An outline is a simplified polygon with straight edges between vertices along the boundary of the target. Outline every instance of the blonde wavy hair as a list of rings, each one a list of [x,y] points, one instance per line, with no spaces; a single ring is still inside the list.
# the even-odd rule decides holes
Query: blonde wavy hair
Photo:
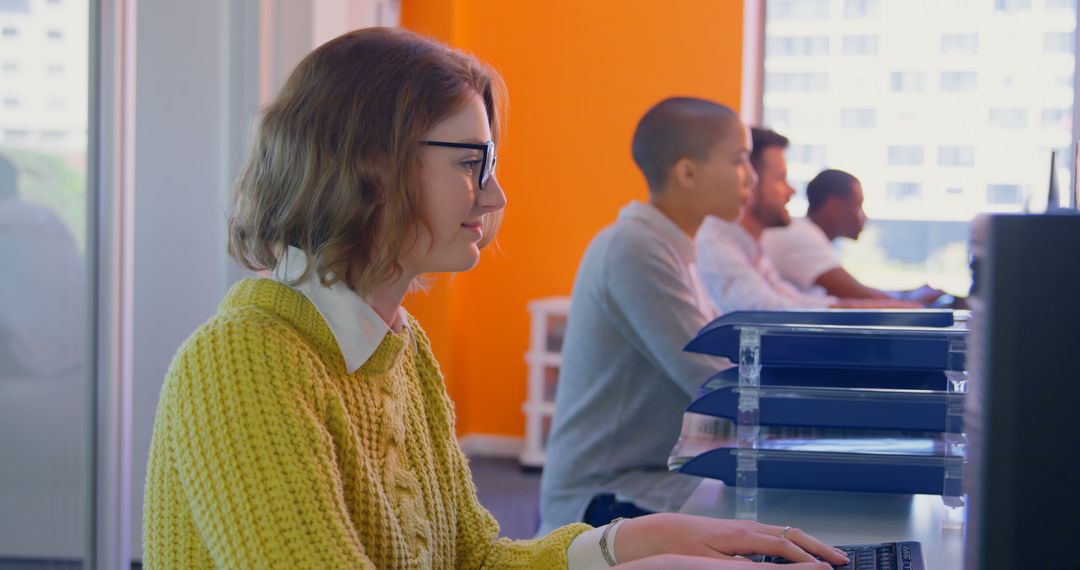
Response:
[[[255,271],[275,268],[288,245],[305,251],[310,261],[299,281],[314,271],[324,287],[341,280],[363,296],[376,284],[401,277],[400,258],[430,224],[422,215],[419,200],[419,145],[426,132],[461,108],[474,93],[482,97],[496,144],[507,105],[505,85],[496,71],[478,60],[435,41],[401,29],[371,28],[347,33],[317,48],[294,69],[280,93],[262,114],[248,158],[234,186],[233,206],[228,225],[228,253],[244,266]],[[485,215],[482,247],[492,240],[502,219],[502,210]]]

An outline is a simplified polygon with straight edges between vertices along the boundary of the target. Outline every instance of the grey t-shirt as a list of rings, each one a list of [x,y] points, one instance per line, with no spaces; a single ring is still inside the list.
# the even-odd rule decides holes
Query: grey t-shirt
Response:
[[[669,218],[650,205],[634,202],[623,209],[616,223],[599,232],[587,249],[576,276],[563,348],[555,410],[541,486],[541,533],[571,522],[581,521],[587,504],[596,494],[608,492],[647,509],[661,511],[677,510],[694,489],[700,479],[669,472],[665,462],[679,435],[684,408],[702,383],[717,372],[732,366],[727,359],[683,352],[683,347],[716,314],[695,274],[693,243]]]

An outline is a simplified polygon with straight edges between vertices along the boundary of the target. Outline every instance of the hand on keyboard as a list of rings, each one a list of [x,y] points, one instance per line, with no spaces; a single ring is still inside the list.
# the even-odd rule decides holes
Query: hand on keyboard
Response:
[[[823,562],[814,562],[774,564],[768,563],[756,564],[748,563],[746,559],[723,559],[678,555],[665,554],[637,560],[627,563],[620,563],[617,568],[631,570],[765,570],[769,569],[784,570],[832,570],[832,566]]]
[[[847,562],[845,554],[796,528],[775,526],[747,520],[727,520],[671,513],[658,513],[622,521],[615,542],[615,558],[620,562],[628,562],[666,555],[677,557],[668,560],[679,567],[727,568],[732,564],[743,564],[732,568],[745,569],[749,561],[740,557],[758,554],[784,557],[789,560],[811,564],[805,568],[829,568],[815,560],[815,556],[835,564]],[[694,557],[715,559],[716,563],[703,566],[693,566],[706,563]]]
[[[846,553],[849,560],[848,564],[834,567],[839,570],[925,570],[919,542],[905,542],[891,543],[844,546],[836,547]],[[763,561],[784,565],[788,565],[793,563],[779,557],[765,557]],[[796,566],[784,566],[789,569]]]

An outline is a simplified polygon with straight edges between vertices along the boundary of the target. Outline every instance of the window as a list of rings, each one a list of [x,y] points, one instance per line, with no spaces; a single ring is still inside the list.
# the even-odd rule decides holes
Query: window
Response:
[[[924,152],[922,146],[902,146],[896,145],[888,147],[888,158],[887,163],[891,165],[919,165],[923,164]]]
[[[828,77],[826,73],[774,72],[766,74],[766,89],[771,91],[784,92],[822,92],[828,89]]]
[[[1016,205],[1020,204],[1022,196],[1022,191],[1020,186],[1015,184],[991,184],[987,186],[987,203],[993,205]]]
[[[844,7],[844,16],[850,18],[858,18],[877,17],[879,14],[879,0],[845,0]]]
[[[874,55],[878,53],[878,36],[874,35],[845,35],[842,40],[842,53],[846,55]]]
[[[29,0],[0,0],[0,13],[10,13],[27,14],[30,10],[30,4]]]
[[[886,196],[889,201],[894,202],[909,202],[917,200],[921,197],[921,184],[912,182],[889,182],[886,187]]]
[[[1073,32],[1053,32],[1044,34],[1043,41],[1043,53],[1071,54],[1075,48],[1075,37]]]
[[[826,36],[810,36],[808,37],[783,37],[769,38],[767,48],[770,54],[777,56],[801,56],[827,54],[829,51],[829,38]]]
[[[792,163],[805,164],[816,166],[822,166],[825,162],[826,151],[823,145],[790,144],[785,154],[788,161]]]
[[[841,127],[846,128],[869,129],[876,127],[876,109],[870,108],[846,108],[841,110]]]
[[[830,15],[829,0],[772,0],[767,3],[767,20],[788,20],[827,19]]]
[[[763,116],[763,124],[776,130],[783,130],[798,129],[813,130],[825,128],[827,123],[827,116],[819,112],[813,112],[803,108],[794,110],[778,108],[766,111]]]
[[[940,78],[940,85],[941,91],[947,92],[966,91],[972,91],[976,89],[977,83],[977,73],[973,71],[942,71]]]
[[[989,121],[991,126],[1004,129],[1023,129],[1027,127],[1027,113],[1026,109],[1012,108],[992,108],[989,112]]]
[[[67,137],[67,133],[62,131],[56,131],[48,130],[46,131],[42,131],[41,136],[42,143],[53,144],[63,143]]]
[[[941,42],[941,54],[974,54],[978,52],[978,38],[977,34],[943,34]]]
[[[781,108],[771,108],[764,111],[763,120],[764,125],[774,129],[786,129],[791,127],[791,115],[790,110]]]
[[[943,146],[938,148],[938,166],[974,166],[974,147],[966,146]]]
[[[761,63],[762,112],[770,126],[791,139],[789,180],[809,180],[825,166],[845,169],[862,180],[869,223],[859,240],[837,244],[846,269],[863,282],[879,288],[901,289],[927,282],[956,294],[965,294],[971,285],[967,256],[971,220],[982,211],[1020,211],[1030,193],[1034,212],[1043,193],[1029,190],[1046,187],[1049,149],[1067,147],[1074,121],[1074,48],[1077,0],[956,0],[933,2],[831,0],[816,11],[777,0],[765,0],[764,51]],[[829,36],[829,51],[801,59],[770,52],[770,38]],[[1058,153],[1059,182],[1068,180],[1073,153]],[[784,4],[784,20],[774,19],[772,7]],[[796,215],[805,204],[796,198],[790,209]]]
[[[895,92],[920,92],[925,90],[925,72],[893,72],[891,75],[891,89]]]
[[[5,219],[19,219],[19,224],[6,224],[0,242],[6,253],[4,270],[0,270],[0,321],[0,450],[4,450],[0,468],[0,566],[88,567],[93,564],[89,547],[90,527],[84,522],[95,518],[89,475],[97,464],[86,448],[86,435],[93,427],[87,395],[99,391],[90,334],[98,325],[91,307],[99,257],[94,242],[97,210],[87,206],[99,203],[96,184],[88,187],[86,169],[112,155],[87,151],[90,106],[88,78],[110,68],[108,51],[90,49],[98,14],[110,13],[109,3],[80,0],[53,7],[44,0],[0,0],[0,154],[17,169],[14,187],[0,188]],[[49,93],[62,93],[73,102],[62,112],[47,112],[44,103]],[[53,26],[66,29],[70,40],[44,47],[47,29]],[[63,77],[46,76],[49,62],[67,62],[69,74]],[[20,313],[35,318],[32,327],[18,324],[25,319],[10,311],[15,299]],[[108,346],[110,335],[102,335],[102,346]]]
[[[19,145],[28,143],[30,138],[30,131],[23,129],[4,129],[4,144],[9,145]]]
[[[995,10],[1002,12],[1010,12],[1029,11],[1031,7],[1031,0],[995,0]]]
[[[1043,109],[1041,113],[1041,127],[1045,129],[1054,129],[1058,130],[1071,131],[1071,124],[1072,114],[1071,109]]]

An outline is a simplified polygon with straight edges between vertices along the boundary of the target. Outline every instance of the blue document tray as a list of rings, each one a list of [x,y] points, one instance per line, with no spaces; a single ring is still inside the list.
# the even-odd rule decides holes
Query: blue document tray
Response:
[[[760,370],[760,387],[784,386],[805,387],[916,390],[947,391],[948,381],[944,371],[938,370],[826,368],[769,367]],[[716,374],[700,388],[698,396],[721,385],[738,385],[738,367],[733,367]]]
[[[936,438],[898,438],[835,439],[762,439],[757,449],[738,449],[733,441],[721,441],[719,446],[704,450],[680,443],[669,460],[669,469],[685,474],[721,480],[727,485],[735,485],[737,461],[742,457],[755,457],[757,462],[757,486],[761,487],[858,492],[873,492],[940,495],[943,491],[946,460],[940,440]]]
[[[809,387],[764,387],[758,389],[759,399],[758,424],[764,426],[793,426],[811,428],[839,428],[939,432],[946,431],[946,413],[947,393],[922,390],[897,391],[893,390]],[[685,411],[737,421],[740,387],[731,385],[725,385],[698,395]]]
[[[964,344],[968,330],[959,326],[931,327],[860,325],[776,324],[720,322],[734,314],[719,318],[707,326],[684,348],[688,351],[726,357],[733,362],[738,362],[741,328],[752,327],[761,330],[759,359],[762,367],[835,368],[934,370],[964,370]]]
[[[832,309],[828,310],[736,311],[724,314],[710,323],[702,332],[714,327],[742,325],[782,324],[801,325],[876,326],[899,327],[952,327],[959,321],[966,321],[969,311],[957,311],[942,309],[876,309],[870,310]]]

